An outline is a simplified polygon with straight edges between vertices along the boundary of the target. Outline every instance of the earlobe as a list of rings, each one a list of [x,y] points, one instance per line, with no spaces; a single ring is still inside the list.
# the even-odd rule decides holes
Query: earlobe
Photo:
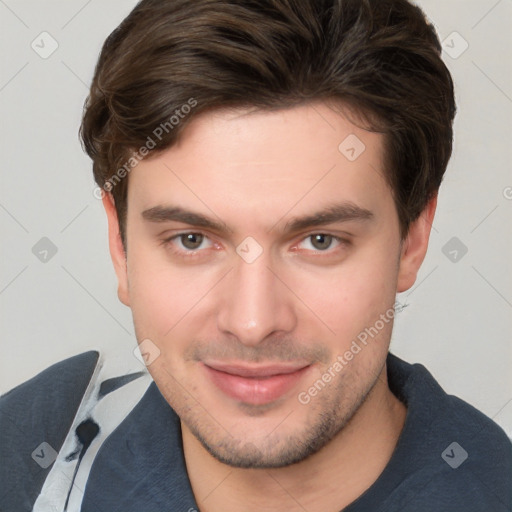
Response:
[[[109,248],[111,257],[118,280],[118,296],[120,301],[127,306],[130,306],[128,290],[127,259],[121,236],[116,208],[114,199],[111,193],[106,193],[103,197],[102,201],[107,216],[108,224],[108,228]]]
[[[425,208],[418,218],[414,222],[410,224],[408,233],[402,245],[399,268],[397,286],[397,292],[403,292],[411,288],[416,280],[417,274],[426,254],[427,248],[437,203],[437,194],[427,204]]]

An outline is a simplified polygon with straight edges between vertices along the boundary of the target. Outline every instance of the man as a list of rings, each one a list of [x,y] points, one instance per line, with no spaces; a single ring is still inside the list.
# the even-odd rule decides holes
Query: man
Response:
[[[455,109],[451,76],[440,58],[440,42],[420,10],[405,0],[238,0],[143,0],[111,35],[102,49],[84,112],[81,134],[108,218],[110,251],[119,283],[118,298],[132,310],[137,338],[149,372],[125,372],[93,351],[56,365],[2,397],[3,428],[12,442],[1,447],[10,462],[1,510],[162,511],[433,511],[511,511],[512,446],[501,429],[477,410],[443,391],[424,367],[407,363],[388,353],[397,294],[412,287],[426,252],[439,187],[451,153]],[[28,398],[35,404],[29,413],[21,409]]]

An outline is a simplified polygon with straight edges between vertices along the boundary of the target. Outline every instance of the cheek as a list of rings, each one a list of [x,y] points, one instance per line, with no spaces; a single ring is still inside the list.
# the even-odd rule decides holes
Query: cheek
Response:
[[[169,360],[181,354],[190,340],[213,325],[211,315],[215,309],[212,303],[215,286],[219,279],[219,269],[214,268],[210,269],[178,266],[170,262],[162,248],[146,247],[141,245],[129,252],[128,277],[130,300],[137,340],[148,338],[155,342]]]
[[[289,265],[278,270],[292,291],[286,300],[293,304],[298,320],[297,328],[301,337],[313,339],[320,337],[336,351],[344,350],[358,334],[374,324],[377,319],[393,305],[395,298],[397,271],[397,248],[390,233],[385,233],[358,248],[341,264],[325,268]],[[213,265],[211,269],[171,265],[162,248],[141,243],[133,244],[128,256],[128,274],[130,301],[138,340],[149,338],[161,345],[172,343],[174,354],[180,353],[185,347],[187,340],[203,331],[210,332],[215,329],[215,315],[219,313],[216,300],[218,290],[216,286],[225,269]],[[382,329],[383,338],[387,329]]]
[[[312,314],[308,314],[312,332],[322,329],[336,346],[337,351],[345,350],[360,333],[374,325],[376,321],[392,307],[395,301],[397,273],[397,262],[398,256],[396,246],[383,241],[374,243],[353,253],[347,260],[337,267],[313,272],[295,271],[290,287],[304,300]],[[380,339],[390,338],[391,325],[386,324],[379,334]]]
[[[131,251],[128,256],[128,279],[131,307],[136,328],[143,337],[153,337],[159,340],[166,336],[186,313],[193,303],[197,301],[198,291],[194,281],[190,281],[184,273],[168,264],[159,256],[161,249],[152,249],[140,247]]]

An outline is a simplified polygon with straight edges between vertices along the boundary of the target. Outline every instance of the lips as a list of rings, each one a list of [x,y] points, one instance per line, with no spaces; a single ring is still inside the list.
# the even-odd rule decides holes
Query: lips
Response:
[[[293,388],[308,370],[309,365],[304,363],[284,364],[274,364],[263,366],[252,366],[211,362],[202,363],[208,377],[217,388],[225,395],[239,402],[255,405],[261,405],[270,403],[279,399]]]

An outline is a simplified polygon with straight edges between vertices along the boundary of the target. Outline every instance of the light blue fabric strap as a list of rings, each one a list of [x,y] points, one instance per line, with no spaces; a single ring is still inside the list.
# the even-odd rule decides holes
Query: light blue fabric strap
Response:
[[[90,471],[97,453],[104,441],[126,417],[143,396],[152,381],[151,377],[144,366],[134,358],[106,356],[100,353],[96,366],[67,436],[47,477],[33,508],[33,512],[64,512],[69,492],[69,500],[66,507],[67,512],[79,512]],[[77,435],[77,428],[86,421],[99,425],[99,430],[85,451],[84,446]],[[79,459],[81,451],[84,451],[83,458]]]

